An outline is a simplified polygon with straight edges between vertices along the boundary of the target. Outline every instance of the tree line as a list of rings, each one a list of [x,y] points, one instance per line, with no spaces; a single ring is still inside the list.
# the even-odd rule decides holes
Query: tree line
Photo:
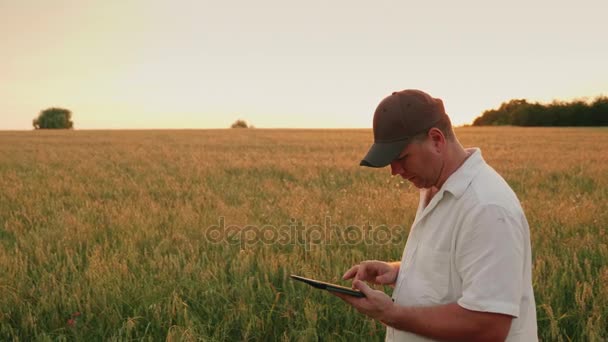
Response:
[[[473,126],[500,125],[529,126],[608,126],[608,97],[601,96],[590,102],[579,100],[568,102],[555,101],[549,104],[543,104],[536,102],[531,103],[524,99],[515,99],[502,103],[498,109],[487,110],[474,120]]]
[[[503,125],[526,126],[608,126],[608,97],[601,96],[590,102],[588,101],[576,100],[569,102],[555,101],[549,104],[543,104],[536,102],[529,102],[524,99],[515,99],[502,103],[498,109],[487,110],[473,121],[473,126]],[[68,109],[53,107],[40,112],[38,116],[32,123],[35,129],[73,129],[72,112]],[[249,125],[246,121],[239,119],[232,124],[231,128],[253,128],[253,125]]]
[[[37,117],[33,119],[32,124],[35,129],[73,129],[72,112],[68,109],[56,107],[52,107],[41,111]],[[254,128],[254,126],[241,119],[237,119],[231,126],[231,128]]]

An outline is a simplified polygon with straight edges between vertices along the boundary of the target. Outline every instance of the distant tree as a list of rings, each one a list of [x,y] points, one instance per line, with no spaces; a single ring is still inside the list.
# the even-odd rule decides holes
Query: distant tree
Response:
[[[604,96],[598,98],[590,105],[590,110],[592,114],[593,121],[603,126],[608,126],[608,97]]]
[[[253,126],[249,126],[245,120],[238,119],[240,120],[236,120],[231,126],[231,128],[253,128]]]
[[[73,123],[71,119],[72,114],[70,110],[62,108],[51,107],[40,112],[38,117],[33,120],[33,125],[35,129],[73,129]]]
[[[570,102],[554,101],[550,104],[530,103],[523,99],[515,99],[501,104],[499,108],[484,111],[481,116],[477,117],[473,123],[474,126],[495,125],[538,126],[604,126],[608,125],[608,97],[599,97],[592,103],[581,100],[575,100]]]

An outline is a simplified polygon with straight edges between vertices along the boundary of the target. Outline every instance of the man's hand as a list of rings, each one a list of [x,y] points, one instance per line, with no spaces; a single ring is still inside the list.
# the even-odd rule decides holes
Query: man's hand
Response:
[[[353,278],[353,287],[356,280],[367,281],[374,284],[387,285],[394,285],[396,281],[399,270],[400,262],[393,263],[389,263],[373,260],[371,261],[364,261],[358,265],[356,265],[349,269],[343,276],[345,280]]]
[[[365,283],[358,280],[354,282],[354,287],[364,293],[366,297],[361,298],[335,292],[330,292],[352,306],[361,313],[366,315],[398,330],[406,331],[436,340],[447,341],[469,341],[474,342],[503,341],[507,338],[513,317],[508,315],[486,312],[479,312],[466,309],[455,303],[433,306],[407,307],[398,305],[392,302],[391,298],[383,292],[372,289]]]
[[[361,313],[383,322],[390,310],[395,305],[390,297],[382,291],[374,290],[362,281],[356,279],[353,283],[353,287],[362,292],[367,297],[361,298],[348,295],[336,292],[330,292],[351,305]]]

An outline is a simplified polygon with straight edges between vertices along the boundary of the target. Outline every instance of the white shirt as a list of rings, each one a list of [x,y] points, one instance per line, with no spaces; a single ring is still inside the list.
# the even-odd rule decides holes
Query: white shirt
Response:
[[[515,317],[512,322],[507,341],[537,341],[537,324],[531,274],[531,250],[528,224],[518,199],[504,179],[484,161],[480,149],[467,149],[471,156],[453,173],[425,207],[426,189],[421,190],[419,207],[405,247],[393,296],[395,303],[404,306],[433,306],[457,302],[462,307],[469,310],[505,314]],[[424,337],[388,327],[386,341],[432,341]]]

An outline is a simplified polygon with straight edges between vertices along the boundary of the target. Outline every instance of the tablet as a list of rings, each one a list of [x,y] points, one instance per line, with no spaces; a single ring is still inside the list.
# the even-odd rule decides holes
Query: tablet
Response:
[[[291,275],[291,278],[296,280],[301,281],[309,285],[319,289],[323,289],[328,291],[341,293],[357,297],[366,297],[363,293],[358,290],[356,290],[349,288],[337,285],[324,282],[311,279],[295,275]]]

